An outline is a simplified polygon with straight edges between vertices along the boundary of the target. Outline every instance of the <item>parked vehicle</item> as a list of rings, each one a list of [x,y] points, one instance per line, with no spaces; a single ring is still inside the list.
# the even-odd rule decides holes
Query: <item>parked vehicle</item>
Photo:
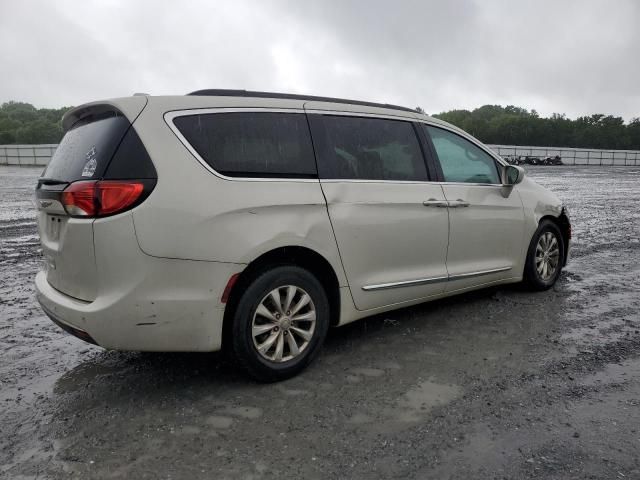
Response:
[[[449,124],[402,107],[328,98],[256,92],[207,90],[184,96],[136,96],[96,102],[74,108],[63,117],[65,136],[37,185],[38,223],[46,265],[35,279],[39,303],[55,323],[82,339],[109,349],[151,351],[215,351],[225,347],[253,377],[265,381],[284,379],[302,370],[318,353],[330,326],[339,326],[370,315],[492,285],[524,281],[538,291],[553,286],[567,260],[571,230],[567,211],[557,197],[525,176],[523,168],[511,166],[467,133]]]
[[[544,165],[549,165],[554,166],[563,165],[563,163],[560,156],[558,155],[557,155],[552,157],[550,156],[545,157],[544,161],[543,162]]]
[[[502,158],[508,163],[512,165],[564,165],[559,155],[553,156],[555,157],[548,156],[542,159],[537,157],[525,156],[503,156]]]

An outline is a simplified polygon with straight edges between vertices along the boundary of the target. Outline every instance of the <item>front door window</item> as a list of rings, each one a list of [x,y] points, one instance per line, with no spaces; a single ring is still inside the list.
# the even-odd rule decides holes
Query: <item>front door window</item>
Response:
[[[497,184],[501,183],[496,163],[492,157],[471,142],[456,134],[436,127],[426,127],[434,145],[443,173],[445,182],[472,183]]]

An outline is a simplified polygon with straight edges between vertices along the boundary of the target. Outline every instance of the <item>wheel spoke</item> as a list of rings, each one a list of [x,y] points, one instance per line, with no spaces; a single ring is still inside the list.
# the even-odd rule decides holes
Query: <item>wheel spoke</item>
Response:
[[[272,321],[272,322],[276,322],[277,320],[274,314],[262,303],[257,307],[256,314],[268,319]]]
[[[274,289],[269,294],[273,303],[276,308],[278,312],[278,313],[283,314],[282,306],[281,297],[279,289]]]
[[[286,312],[290,310],[291,304],[295,295],[297,291],[296,287],[290,285],[290,286],[287,287],[287,294],[285,303],[283,307],[283,311]]]
[[[262,344],[258,345],[258,349],[261,353],[266,354],[266,353],[271,347],[278,337],[279,336],[279,332],[273,332]]]
[[[278,331],[277,341],[275,351],[273,356],[273,360],[277,361],[281,361],[283,356],[284,341],[283,336],[284,336],[282,331],[280,331],[279,333]]]
[[[543,263],[543,270],[542,275],[543,279],[546,279],[547,277],[547,263],[545,260]]]
[[[294,332],[303,338],[304,340],[309,341],[312,337],[312,332],[309,332],[302,329],[301,328],[292,326],[289,330]]]
[[[300,321],[315,321],[316,319],[316,314],[314,310],[310,310],[309,312],[302,314],[297,315],[291,318],[291,320],[295,322]]]
[[[270,331],[274,328],[275,324],[263,324],[261,325],[254,325],[252,329],[252,333],[254,337],[255,337]]]
[[[299,348],[297,344],[293,334],[291,332],[290,334],[286,336],[291,356],[295,356],[299,354],[300,353]]]
[[[302,308],[308,304],[309,304],[310,300],[311,300],[308,294],[304,293],[295,306],[291,311],[291,316],[294,316]]]

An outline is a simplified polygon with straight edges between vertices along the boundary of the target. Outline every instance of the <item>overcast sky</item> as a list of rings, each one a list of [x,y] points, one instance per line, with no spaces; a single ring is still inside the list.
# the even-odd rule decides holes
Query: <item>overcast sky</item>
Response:
[[[486,104],[511,104],[538,110],[541,114],[564,113],[571,117],[593,113],[617,114],[629,119],[640,115],[640,0],[430,1],[254,1],[64,0],[60,1],[0,0],[0,102],[12,100],[29,102],[39,107],[59,107],[140,92],[152,94],[182,94],[201,88],[231,88],[314,94],[418,106],[431,113],[457,108],[473,108]]]

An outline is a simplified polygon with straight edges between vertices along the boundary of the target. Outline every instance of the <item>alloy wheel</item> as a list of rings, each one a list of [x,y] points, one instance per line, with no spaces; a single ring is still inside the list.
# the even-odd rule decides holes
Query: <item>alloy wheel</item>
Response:
[[[535,265],[537,273],[541,280],[547,282],[552,279],[556,272],[557,271],[560,257],[560,246],[558,240],[553,232],[547,231],[541,235],[536,246],[535,261]]]
[[[316,325],[316,308],[309,294],[301,288],[293,285],[285,285],[274,289],[265,296],[259,304],[253,317],[251,328],[254,347],[262,357],[270,361],[279,363],[288,361],[300,355],[308,346],[313,336]]]

